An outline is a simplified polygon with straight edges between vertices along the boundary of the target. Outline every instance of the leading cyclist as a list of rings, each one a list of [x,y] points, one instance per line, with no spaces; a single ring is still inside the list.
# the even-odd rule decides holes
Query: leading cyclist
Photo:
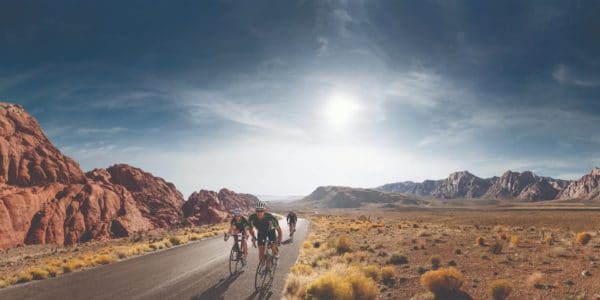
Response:
[[[249,229],[252,239],[253,245],[258,240],[259,257],[259,261],[263,258],[265,250],[265,245],[268,240],[272,242],[271,247],[272,252],[275,258],[275,264],[278,264],[278,247],[281,243],[282,237],[282,231],[276,218],[271,214],[266,212],[266,207],[265,203],[259,200],[256,204],[255,209],[255,213],[249,216],[249,222],[251,226]],[[255,235],[254,228],[257,230],[257,235]]]

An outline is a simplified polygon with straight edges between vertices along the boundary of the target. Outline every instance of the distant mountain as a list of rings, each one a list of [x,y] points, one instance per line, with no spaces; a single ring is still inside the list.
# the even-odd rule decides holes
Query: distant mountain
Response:
[[[329,208],[355,208],[360,207],[366,204],[382,204],[404,206],[417,206],[429,204],[428,202],[402,194],[383,192],[371,189],[354,188],[337,186],[320,186],[309,195],[303,199],[298,201],[300,203],[310,205],[314,207]]]
[[[570,183],[558,196],[559,199],[570,199],[593,200],[600,200],[600,168],[596,167],[589,174],[585,175],[579,179]]]
[[[447,199],[470,198],[503,199],[526,201],[537,201],[552,200],[562,197],[571,197],[575,195],[584,199],[599,197],[597,194],[585,192],[591,189],[597,188],[598,181],[590,177],[585,179],[580,188],[571,188],[569,193],[561,193],[576,182],[539,176],[530,171],[520,172],[506,171],[501,177],[483,178],[478,177],[467,171],[453,172],[446,179],[438,180],[426,180],[420,183],[410,181],[387,184],[374,189],[384,192],[406,193]]]

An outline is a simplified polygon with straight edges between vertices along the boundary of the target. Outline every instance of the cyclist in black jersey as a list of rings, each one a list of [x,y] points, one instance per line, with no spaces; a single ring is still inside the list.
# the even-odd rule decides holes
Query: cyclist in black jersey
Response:
[[[246,242],[248,234],[248,230],[251,226],[247,219],[241,215],[241,210],[236,208],[233,212],[233,217],[230,224],[229,234],[234,236],[234,240],[237,244],[237,234],[240,233],[242,234],[242,240],[241,242],[244,258],[242,262],[244,265],[247,258],[248,252],[248,247]]]
[[[290,235],[292,235],[295,230],[296,225],[297,221],[297,215],[292,211],[290,211],[287,215],[286,219],[287,219],[288,226],[290,230]]]
[[[256,212],[248,217],[249,222],[251,226],[249,230],[252,237],[252,241],[254,244],[258,240],[259,258],[259,262],[262,258],[265,251],[265,245],[268,240],[272,242],[271,247],[272,252],[275,257],[275,263],[277,263],[278,255],[278,247],[281,243],[282,237],[282,232],[277,219],[272,214],[265,212],[266,206],[262,201],[258,201],[256,207]],[[257,230],[257,235],[255,235],[254,228]]]

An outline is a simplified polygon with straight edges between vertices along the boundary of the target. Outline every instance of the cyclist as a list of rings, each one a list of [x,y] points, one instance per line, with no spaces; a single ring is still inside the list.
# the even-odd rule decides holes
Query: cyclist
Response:
[[[259,257],[259,261],[263,258],[265,250],[265,245],[267,240],[274,242],[271,247],[272,252],[275,258],[275,264],[277,264],[278,258],[278,247],[281,243],[282,235],[282,231],[276,218],[271,214],[266,212],[266,206],[264,202],[258,201],[255,207],[255,213],[249,216],[249,220],[250,226],[249,230],[252,237],[252,241],[255,246],[257,240],[258,241]],[[257,235],[255,235],[254,228],[257,228]]]
[[[246,242],[248,234],[248,228],[250,228],[250,224],[246,218],[241,215],[241,209],[237,209],[233,210],[233,217],[230,224],[229,235],[234,235],[234,242],[236,243],[238,242],[237,238],[238,238],[237,234],[240,233],[242,234],[242,240],[241,242],[243,254],[242,265],[245,266],[248,253],[248,247]],[[226,235],[226,242],[228,238]]]
[[[297,220],[297,215],[292,211],[290,211],[287,215],[286,219],[287,219],[288,226],[290,231],[290,235],[292,235],[295,231],[296,224]]]

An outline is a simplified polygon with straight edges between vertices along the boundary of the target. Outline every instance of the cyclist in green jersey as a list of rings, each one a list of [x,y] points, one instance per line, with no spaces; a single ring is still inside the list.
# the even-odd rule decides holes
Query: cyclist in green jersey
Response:
[[[248,220],[251,226],[249,230],[252,237],[252,241],[254,245],[258,240],[259,257],[259,261],[262,259],[265,251],[265,245],[267,240],[272,242],[271,247],[272,252],[275,257],[275,263],[277,263],[278,257],[278,247],[281,243],[282,236],[282,232],[277,219],[272,214],[265,212],[266,206],[263,201],[258,201],[255,208],[256,210],[255,214],[250,215]],[[255,236],[254,227],[258,231]]]
[[[248,253],[248,247],[246,242],[248,234],[248,230],[251,226],[247,219],[241,215],[241,209],[235,209],[233,212],[233,217],[230,223],[229,235],[234,235],[234,240],[237,244],[237,234],[240,233],[242,234],[242,240],[241,242],[244,258],[241,262],[245,265]]]

